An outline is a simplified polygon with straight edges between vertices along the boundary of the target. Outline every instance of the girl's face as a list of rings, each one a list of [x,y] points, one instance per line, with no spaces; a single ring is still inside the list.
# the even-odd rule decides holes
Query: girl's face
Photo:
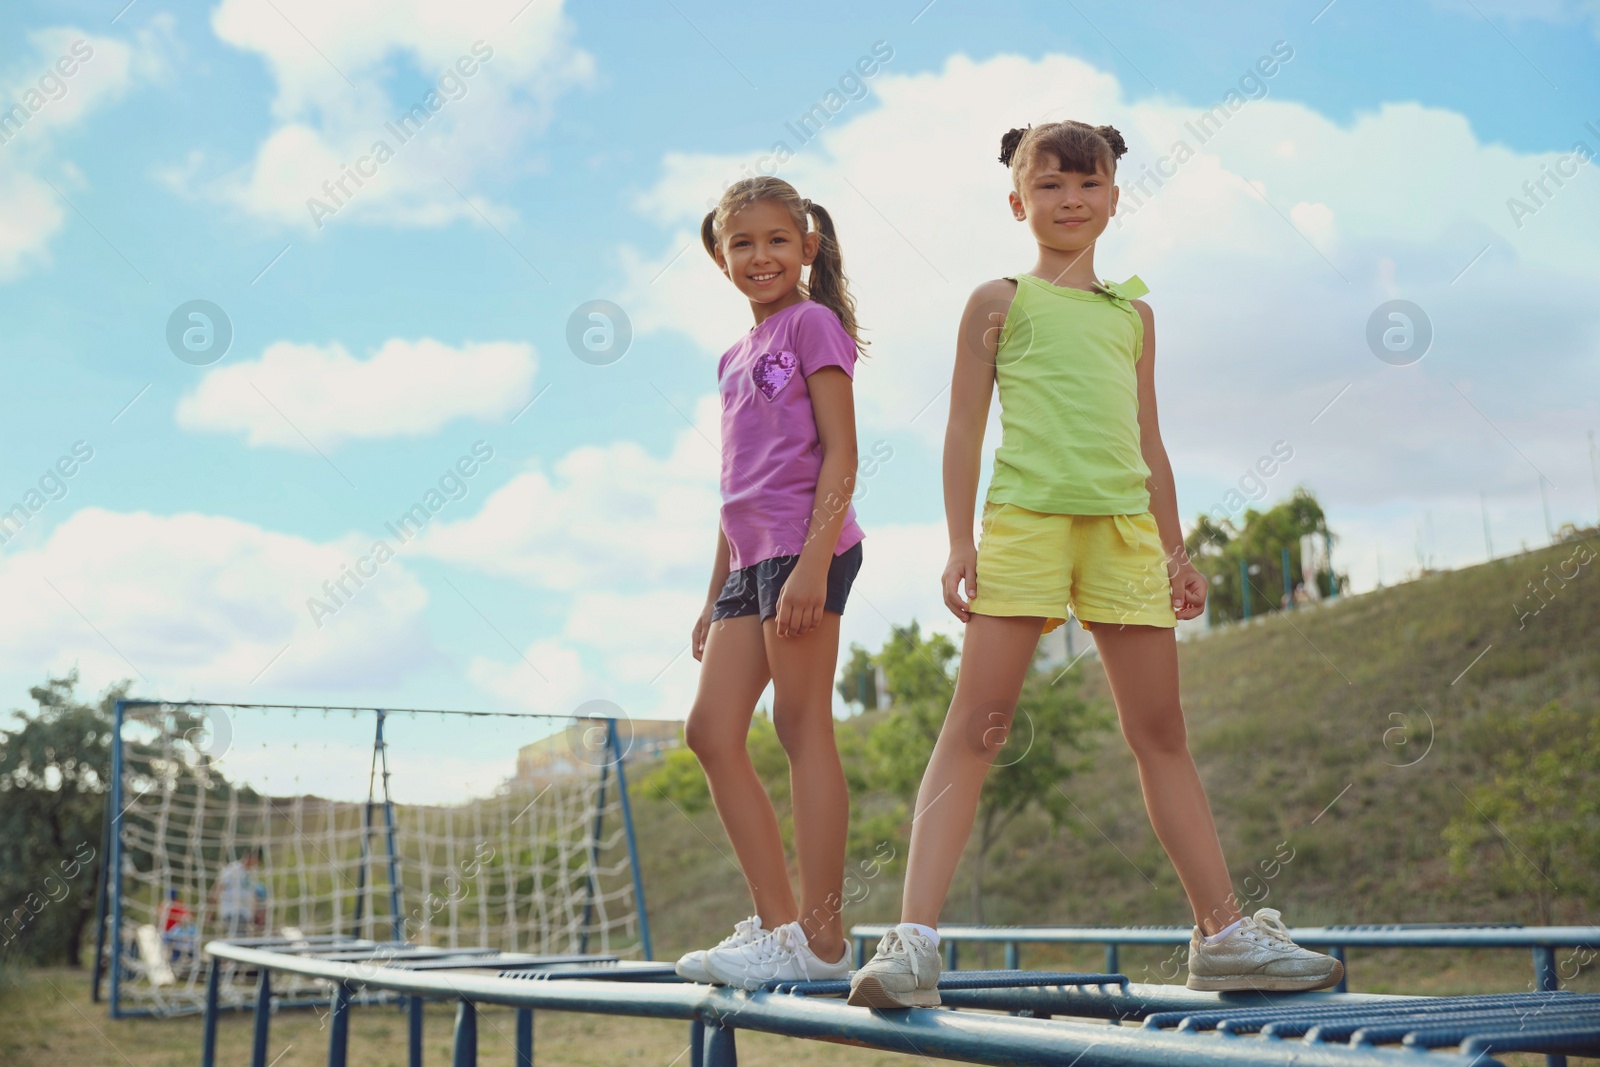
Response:
[[[753,304],[764,304],[785,298],[795,291],[801,282],[801,269],[813,263],[819,249],[820,237],[815,231],[803,235],[790,213],[778,200],[762,199],[747,205],[728,216],[717,251],[718,265],[735,285]]]
[[[1040,246],[1063,252],[1080,252],[1098,239],[1115,213],[1119,192],[1103,162],[1098,162],[1094,174],[1061,171],[1059,161],[1052,155],[1041,153],[1021,185],[1020,192],[1010,193],[1010,202],[1015,219],[1027,221]]]

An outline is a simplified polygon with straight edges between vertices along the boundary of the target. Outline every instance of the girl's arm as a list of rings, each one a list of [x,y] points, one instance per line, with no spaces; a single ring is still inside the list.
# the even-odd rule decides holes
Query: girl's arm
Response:
[[[719,518],[718,527],[718,539],[712,575],[707,600],[692,632],[691,651],[697,661],[702,659],[714,606],[730,573],[730,548]]]
[[[858,466],[852,378],[841,367],[827,366],[805,378],[815,420],[822,457],[807,536],[797,564],[780,593],[776,621],[779,636],[800,636],[821,622],[826,596],[826,582],[834,551],[852,499]]]
[[[1146,483],[1150,494],[1150,508],[1156,520],[1166,557],[1174,611],[1180,620],[1194,618],[1202,614],[1208,585],[1187,557],[1178,514],[1174,479],[1169,459],[1159,429],[1154,372],[1155,338],[1153,311],[1144,301],[1135,299],[1132,303],[1144,325],[1143,346],[1137,365],[1138,406],[1142,456],[1151,473]]]
[[[959,328],[943,459],[943,486],[951,557],[941,580],[946,606],[963,622],[969,621],[968,601],[976,594],[976,548],[973,534],[983,439],[995,381],[995,361],[1000,330],[1016,291],[1016,283],[1003,280],[989,281],[975,289],[968,302]],[[960,595],[964,581],[967,598]]]

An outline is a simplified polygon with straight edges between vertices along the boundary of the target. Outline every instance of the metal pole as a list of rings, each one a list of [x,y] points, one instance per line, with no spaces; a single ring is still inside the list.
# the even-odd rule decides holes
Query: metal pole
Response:
[[[866,950],[867,940],[863,937],[853,937],[854,951],[854,966],[857,970],[866,964]]]
[[[633,886],[638,913],[641,941],[645,960],[653,960],[653,949],[640,867],[625,770],[625,754],[621,750],[615,720],[607,719],[608,744],[616,759],[617,779],[629,858]]]
[[[532,1008],[518,1008],[516,1020],[516,1067],[534,1067],[534,1045],[533,1012]]]
[[[689,1067],[704,1067],[705,1025],[701,1019],[697,1018],[691,1021],[689,1031],[689,1042],[690,1062]]]
[[[214,957],[211,962],[207,983],[204,1013],[201,1058],[201,1067],[215,1067],[215,1052],[218,1012],[220,969]]]
[[[589,869],[587,873],[587,888],[584,915],[579,938],[579,954],[588,953],[589,927],[598,886],[597,874],[600,836],[603,820],[607,779],[610,765],[608,761],[601,766],[595,817],[591,836]]]
[[[458,1004],[454,1035],[453,1067],[477,1067],[477,1029],[476,1006],[471,1000],[463,998]]]
[[[1241,558],[1239,565],[1241,599],[1242,607],[1242,619],[1247,622],[1251,616],[1251,601],[1247,567],[1247,562]]]
[[[1339,982],[1333,988],[1332,992],[1343,993],[1348,991],[1348,966],[1346,962],[1345,946],[1337,945],[1329,948],[1328,955],[1340,962],[1344,969]]]
[[[945,950],[945,970],[954,971],[958,969],[958,944],[956,940],[947,937],[942,940]]]
[[[121,1017],[120,993],[123,949],[122,940],[122,900],[121,885],[122,847],[120,822],[123,812],[123,790],[124,752],[123,747],[124,701],[118,700],[115,705],[112,733],[112,759],[110,791],[110,810],[118,813],[111,817],[109,856],[104,860],[108,865],[107,883],[111,908],[110,942],[110,994],[109,1015],[113,1020]],[[217,963],[213,960],[213,971]]]
[[[734,1028],[717,1025],[707,1027],[706,1034],[705,1067],[737,1067],[737,1054]]]
[[[1119,974],[1119,946],[1115,943],[1107,943],[1105,947],[1105,974]]]
[[[424,1000],[416,995],[408,998],[409,1009],[408,1028],[408,1067],[423,1067],[423,1038]]]
[[[331,1002],[328,1067],[346,1067],[348,1040],[350,987],[343,981],[336,981]]]
[[[251,1061],[252,1067],[267,1067],[267,1051],[270,1023],[271,987],[269,968],[263,967],[259,969],[257,995],[254,1016],[254,1027],[252,1057]]]
[[[381,757],[383,800],[387,842],[393,938],[397,943],[405,941],[402,914],[401,889],[399,879],[396,832],[393,804],[389,786],[390,772],[387,765],[387,745],[384,733],[386,713],[382,708],[377,710],[377,743]]]
[[[1334,599],[1338,597],[1338,587],[1331,554],[1332,544],[1330,531],[1325,530],[1324,533],[1326,558],[1329,571],[1329,599]]]
[[[1018,942],[1011,940],[1004,942],[1005,956],[1005,970],[1020,970],[1020,955]]]

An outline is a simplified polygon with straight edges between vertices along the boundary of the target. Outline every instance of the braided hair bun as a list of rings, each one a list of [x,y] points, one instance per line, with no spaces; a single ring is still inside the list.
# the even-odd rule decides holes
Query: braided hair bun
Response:
[[[1053,157],[1063,171],[1094,173],[1102,164],[1114,178],[1117,160],[1127,152],[1127,145],[1121,133],[1109,124],[1095,127],[1079,121],[1065,120],[1032,127],[1011,129],[1002,136],[999,161],[1011,169],[1015,186],[1043,153]]]
[[[1114,157],[1120,159],[1127,151],[1127,146],[1123,137],[1118,130],[1109,125],[1102,125],[1094,128],[1094,132],[1100,135],[1111,149]]]

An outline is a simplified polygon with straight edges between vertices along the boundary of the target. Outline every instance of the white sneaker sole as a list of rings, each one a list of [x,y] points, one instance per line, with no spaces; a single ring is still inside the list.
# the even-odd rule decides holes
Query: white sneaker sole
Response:
[[[859,979],[852,987],[847,1001],[848,1005],[882,1009],[906,1009],[916,1007],[937,1007],[942,1003],[937,988],[929,989],[920,988],[904,993],[894,992],[885,988],[880,980],[868,974]]]
[[[1289,992],[1306,992],[1329,988],[1339,983],[1345,974],[1342,963],[1335,961],[1335,969],[1325,977],[1300,978],[1260,975],[1220,976],[1200,978],[1191,974],[1185,984],[1190,990],[1223,992],[1246,991]]]

